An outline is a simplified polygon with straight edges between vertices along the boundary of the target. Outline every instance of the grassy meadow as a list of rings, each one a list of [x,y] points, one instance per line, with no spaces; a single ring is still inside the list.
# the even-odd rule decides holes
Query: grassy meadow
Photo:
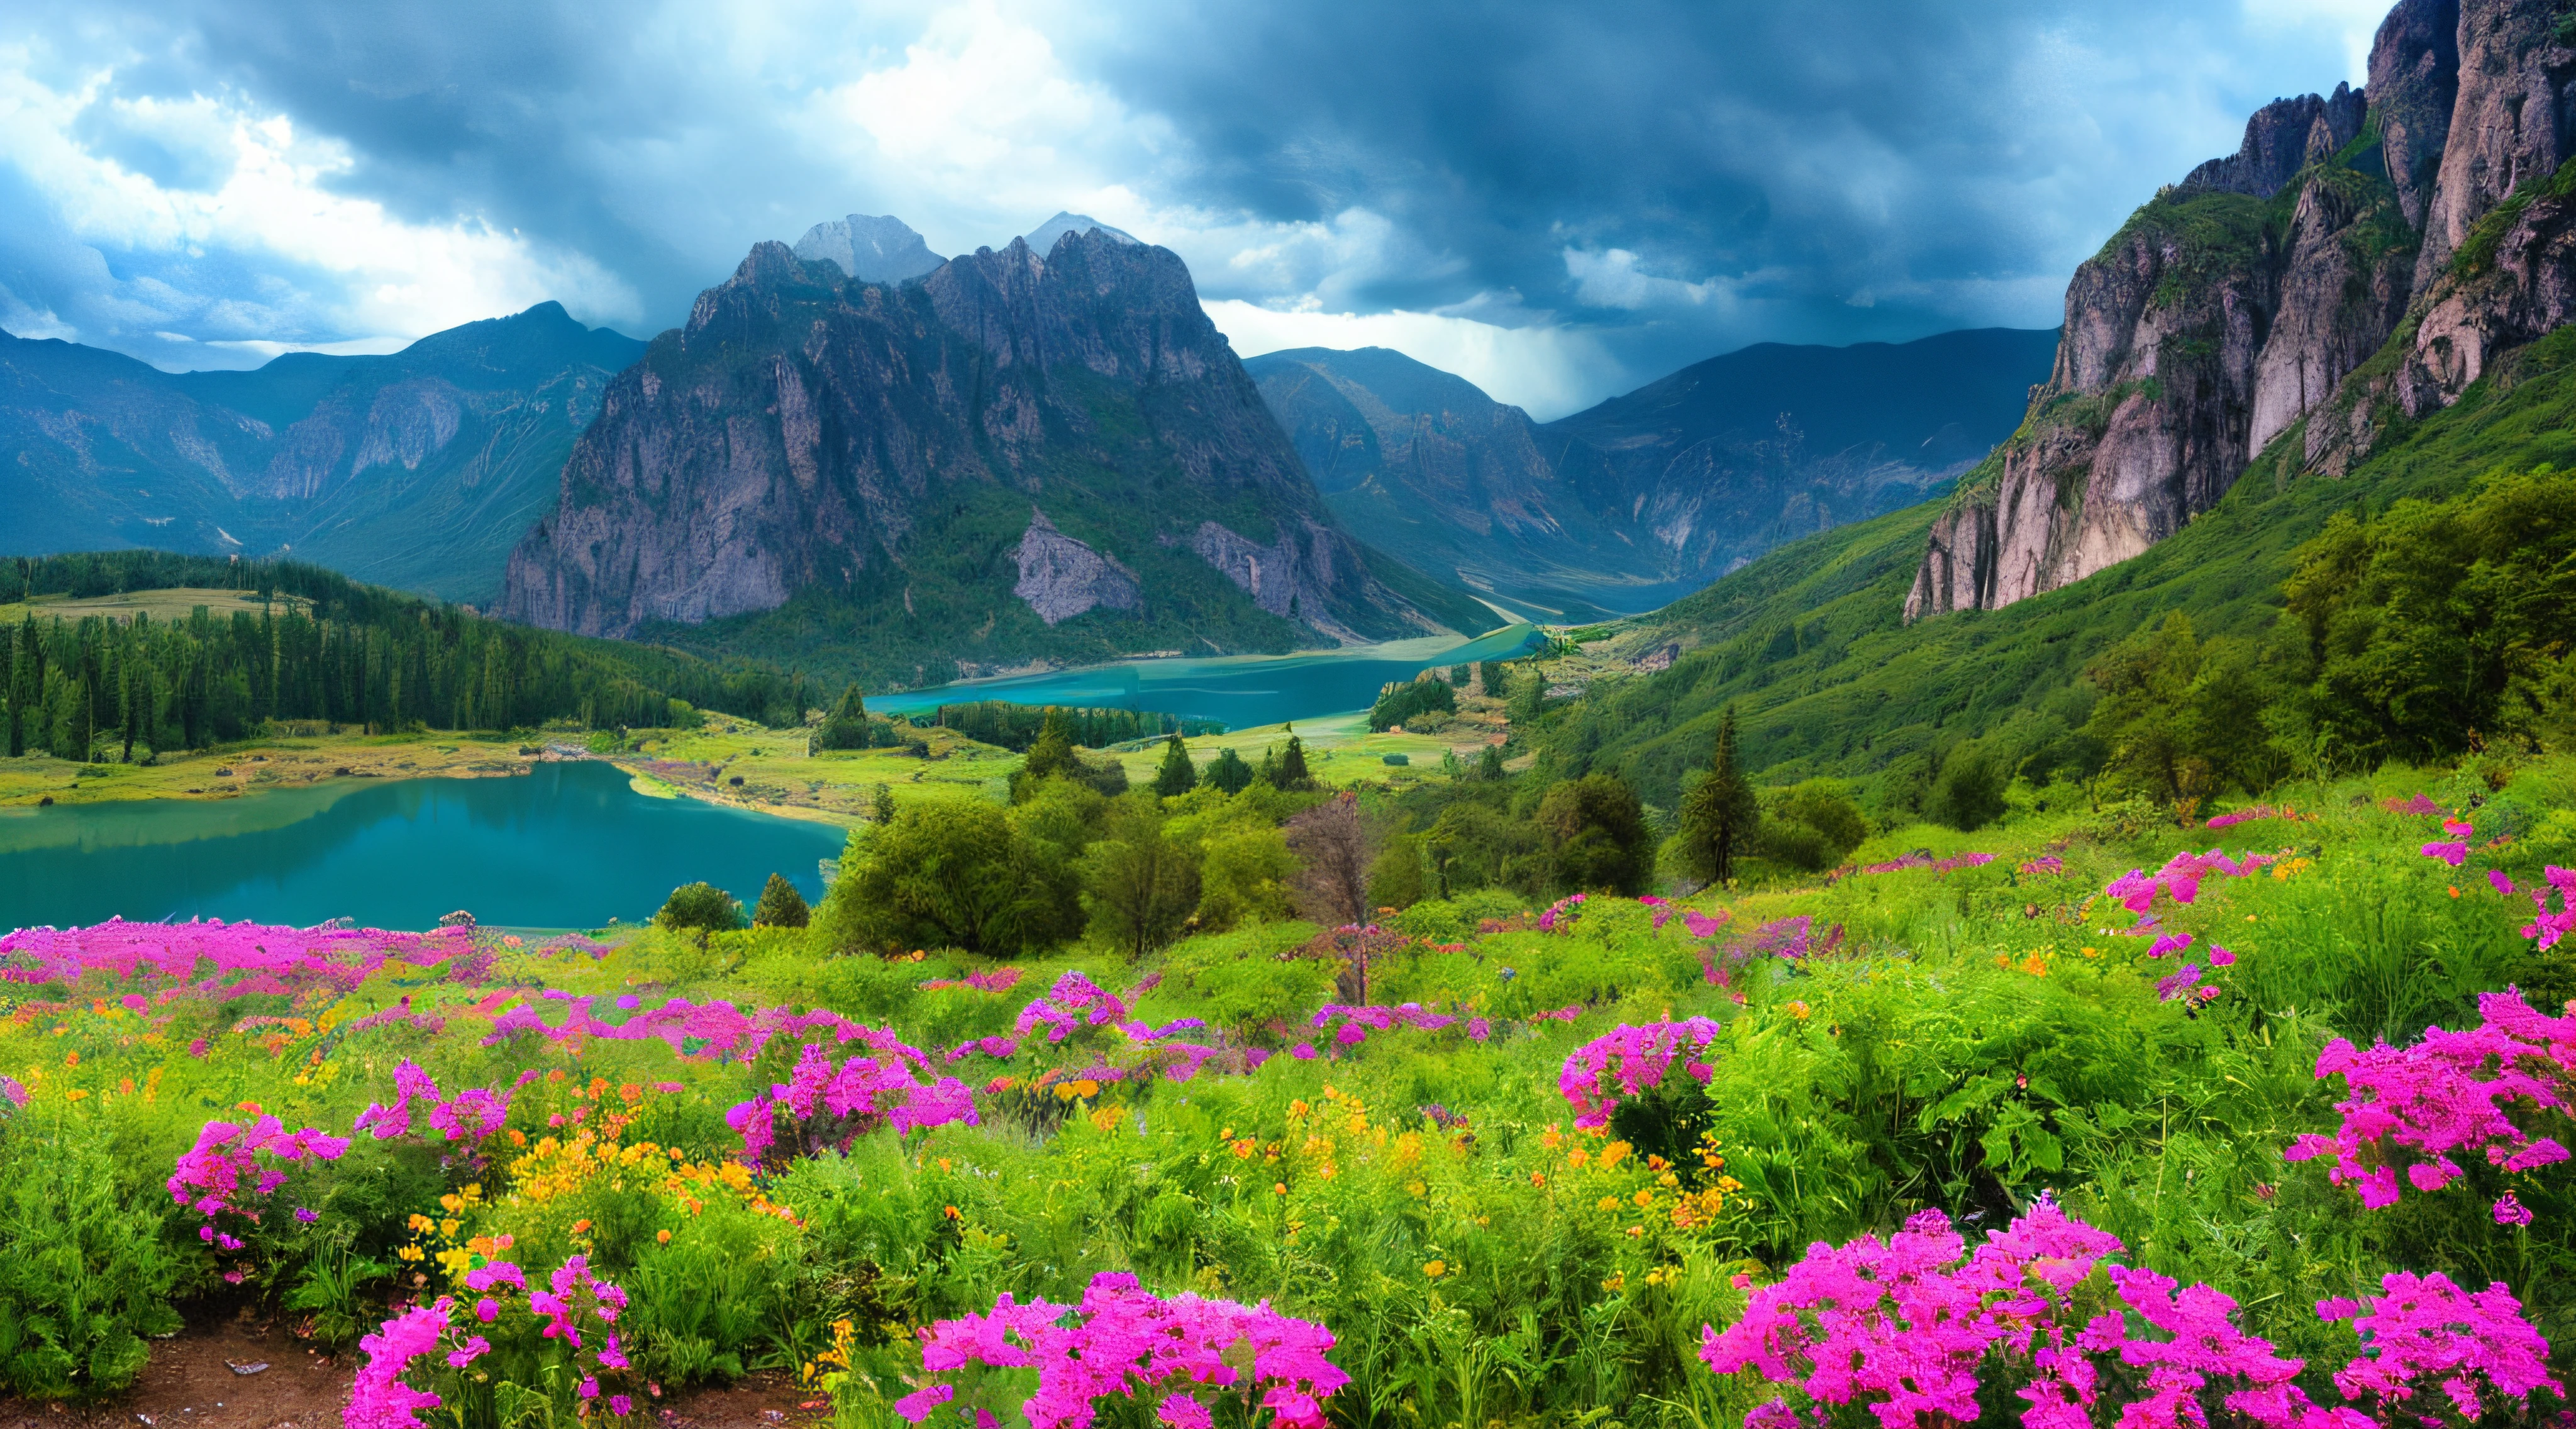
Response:
[[[2480,995],[2513,986],[2551,1015],[2576,989],[2576,963],[2524,933],[2546,864],[2576,861],[2576,760],[2496,760],[2284,788],[2222,828],[2085,808],[2042,811],[2019,785],[2001,822],[1971,834],[1921,823],[1876,832],[1831,876],[1772,873],[1661,904],[1600,893],[1555,904],[1491,886],[1420,899],[1360,930],[1261,916],[1134,953],[1085,936],[1004,957],[937,949],[848,952],[829,899],[806,928],[630,929],[611,941],[131,924],[0,941],[0,1279],[0,1392],[47,1400],[113,1395],[182,1320],[259,1306],[320,1345],[355,1352],[350,1424],[625,1422],[698,1385],[768,1368],[802,1383],[842,1423],[1059,1421],[1069,1362],[924,1361],[932,1327],[1043,1298],[1114,1361],[1109,1327],[1144,1304],[1177,1344],[1204,1323],[1322,1326],[1332,1376],[1206,1340],[1205,1379],[1094,1390],[1108,1423],[1306,1422],[1295,1398],[1258,1404],[1220,1382],[1289,1383],[1343,1425],[1733,1425],[1779,1391],[1761,1368],[1713,1372],[1701,1346],[1828,1247],[1944,1214],[1969,1243],[2051,1207],[2119,1240],[2118,1261],[2229,1297],[2229,1323],[2295,1361],[2298,1393],[2393,1423],[2388,1403],[2335,1381],[2363,1342],[2317,1302],[2372,1295],[2395,1272],[2504,1285],[2553,1346],[2576,1329],[2568,1166],[2506,1170],[2463,1152],[2456,1181],[2370,1210],[2318,1160],[2283,1159],[2301,1135],[2336,1133],[2346,1081],[2317,1073],[2325,1049],[2477,1025]],[[972,801],[1013,759],[772,754],[777,735],[738,722],[644,742],[627,758],[712,763],[786,786],[810,766],[918,770],[898,796]],[[1300,725],[1324,772],[1404,773],[1366,760],[1424,739]],[[2227,863],[2136,899],[2122,878],[2216,850]],[[1995,1350],[1977,1394],[2006,1415],[2030,1361]],[[1844,1423],[1887,1391],[1792,1391]],[[2564,1110],[2512,1104],[2524,1131],[2565,1137]],[[2225,1422],[2228,1373],[2204,1364],[2203,1401]],[[2554,1406],[2479,1383],[2502,1416]],[[2114,1358],[2101,1404],[2146,1381]],[[1205,790],[1166,802],[1180,820],[1222,805]]]

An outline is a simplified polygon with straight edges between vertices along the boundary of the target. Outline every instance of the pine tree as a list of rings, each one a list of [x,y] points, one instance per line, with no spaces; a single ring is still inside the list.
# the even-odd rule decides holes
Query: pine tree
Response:
[[[1289,735],[1287,744],[1279,759],[1276,774],[1272,782],[1282,790],[1299,791],[1312,790],[1316,785],[1309,771],[1303,751],[1301,739],[1294,734],[1292,725],[1282,726]]]
[[[881,783],[875,786],[872,804],[872,821],[881,827],[892,824],[896,814],[895,801],[890,789],[886,784]]]
[[[1504,760],[1500,746],[1488,744],[1480,756],[1477,773],[1480,779],[1498,781],[1505,777]]]
[[[1198,785],[1198,772],[1180,735],[1174,732],[1167,741],[1165,751],[1154,782],[1154,791],[1160,797],[1174,797],[1191,792]]]
[[[773,872],[769,877],[753,914],[752,922],[755,927],[788,928],[805,928],[810,922],[810,909],[794,886],[780,874]]]
[[[1758,829],[1760,810],[1758,799],[1739,765],[1735,711],[1731,704],[1723,710],[1714,746],[1709,774],[1686,795],[1681,812],[1681,852],[1687,871],[1715,885],[1732,882],[1738,857],[1751,849]]]
[[[1040,782],[1049,777],[1059,775],[1078,778],[1081,772],[1061,710],[1049,707],[1040,735],[1032,746],[1014,783],[1015,791],[1033,791]]]

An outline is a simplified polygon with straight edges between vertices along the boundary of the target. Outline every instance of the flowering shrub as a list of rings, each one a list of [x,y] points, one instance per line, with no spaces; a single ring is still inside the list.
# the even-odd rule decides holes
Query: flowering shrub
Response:
[[[2235,1325],[2236,1303],[2222,1292],[2107,1260],[2124,1248],[2117,1238],[2072,1218],[2046,1198],[1970,1253],[1944,1213],[1924,1211],[1885,1241],[1865,1235],[1840,1247],[1818,1244],[1777,1284],[1757,1290],[1737,1324],[1703,1330],[1702,1359],[1717,1374],[1749,1369],[1821,1406],[1863,1406],[1887,1428],[1976,1421],[1984,1376],[2001,1375],[2030,1406],[2021,1417],[2028,1429],[2089,1429],[2115,1412],[2121,1426],[2206,1426],[2216,1408],[2273,1429],[2370,1429],[2374,1420],[2351,1409],[2317,1406],[2293,1381],[2304,1367]],[[2547,1346],[2502,1286],[2466,1296],[2440,1276],[2391,1275],[2367,1309],[2348,1301],[2319,1304],[2324,1319],[2357,1319],[2364,1352],[2334,1376],[2339,1391],[2391,1405],[2410,1399],[2433,1378],[2463,1415],[2474,1420],[2484,1411],[2473,1374],[2493,1393],[2520,1400],[2540,1387],[2560,1391],[2543,1369]],[[1800,1419],[1788,1399],[1774,1399],[1745,1423],[1791,1429]]]
[[[1699,1017],[1677,1022],[1660,1022],[1639,1026],[1624,1024],[1582,1046],[1567,1058],[1560,1073],[1559,1090],[1576,1110],[1575,1126],[1588,1129],[1606,1126],[1622,1095],[1634,1098],[1661,1083],[1675,1057],[1685,1050],[1705,1049],[1722,1030],[1711,1018]],[[1695,1058],[1686,1063],[1685,1071],[1705,1085],[1712,1069]],[[1605,1090],[1602,1084],[1605,1076],[1617,1084],[1618,1095]]]
[[[2563,1398],[2565,1387],[2547,1373],[2548,1342],[2523,1318],[2520,1305],[2503,1284],[2468,1293],[2438,1272],[2422,1276],[2397,1271],[2382,1278],[2383,1294],[2363,1303],[2347,1300],[2321,1301],[2316,1312],[2326,1320],[2352,1320],[2363,1341],[2363,1352],[2333,1377],[2338,1390],[2351,1399],[2371,1398],[2391,1412],[2435,1384],[2462,1418],[2475,1423],[2485,1412],[2477,1381],[2484,1380],[2488,1392],[2519,1400],[2542,1387]]]
[[[2242,878],[2248,876],[2272,860],[2266,855],[2251,853],[2233,862],[2217,849],[2204,854],[2178,853],[2152,876],[2135,868],[2109,883],[2103,893],[2135,913],[2147,913],[2159,892],[2169,895],[2177,904],[2190,905],[2196,900],[2200,883],[2213,874]]]
[[[784,1111],[794,1126],[797,1149],[809,1152],[828,1146],[847,1146],[855,1137],[882,1125],[892,1125],[898,1133],[953,1122],[978,1123],[972,1090],[954,1077],[943,1076],[926,1085],[914,1079],[913,1068],[927,1066],[927,1059],[909,1047],[898,1047],[895,1055],[852,1057],[835,1069],[829,1051],[820,1044],[806,1044],[787,1084],[774,1084],[768,1094],[734,1106],[725,1120],[743,1139],[746,1155],[756,1161],[766,1158],[776,1140],[776,1113]]]
[[[1930,869],[1942,876],[1959,869],[1978,867],[1994,862],[1997,855],[1973,851],[1936,859],[1925,853],[1909,853],[1895,860],[1854,868],[1847,867],[1836,872],[1834,879],[1867,875],[1881,875],[1920,869]]]
[[[1357,1007],[1328,1003],[1313,1015],[1309,1025],[1332,1033],[1333,1040],[1342,1045],[1355,1047],[1366,1042],[1370,1030],[1389,1031],[1400,1025],[1426,1031],[1436,1030],[1455,1024],[1456,1017],[1428,1012],[1418,1004],[1406,1003],[1396,1007],[1366,1006]]]
[[[1104,1026],[1124,1019],[1129,1009],[1121,999],[1099,987],[1080,971],[1068,971],[1048,991],[1022,1009],[1013,1030],[1024,1038],[1040,1026],[1047,1028],[1046,1041],[1059,1044],[1083,1026]]]
[[[217,1217],[227,1211],[256,1226],[265,1212],[244,1203],[254,1198],[264,1201],[286,1184],[290,1174],[282,1163],[335,1161],[345,1154],[351,1142],[309,1127],[288,1133],[276,1116],[262,1115],[247,1126],[225,1121],[206,1122],[191,1149],[179,1156],[165,1186],[174,1200],[202,1217],[197,1238],[222,1253],[244,1249],[244,1239],[223,1228]],[[296,1207],[293,1218],[309,1223],[317,1214],[308,1207]],[[246,1272],[238,1265],[223,1276],[228,1282],[241,1283]]]
[[[574,1412],[586,1419],[597,1405],[619,1418],[633,1413],[632,1396],[618,1387],[618,1377],[632,1367],[615,1326],[630,1302],[623,1289],[594,1275],[585,1256],[577,1254],[555,1269],[541,1287],[531,1287],[527,1274],[515,1263],[481,1258],[463,1277],[466,1290],[476,1296],[467,1325],[456,1324],[457,1300],[448,1296],[397,1314],[361,1342],[362,1359],[343,1421],[352,1429],[419,1429],[419,1410],[451,1407],[461,1423],[474,1419],[442,1394],[406,1382],[428,1358],[427,1374],[455,1392],[468,1388],[460,1372],[494,1354],[494,1343],[482,1330],[533,1343],[536,1353],[514,1357],[519,1387],[547,1399],[554,1378],[542,1372],[548,1362],[560,1368]]]
[[[1104,1271],[1094,1277],[1076,1308],[1035,1300],[1022,1305],[1005,1292],[989,1313],[939,1321],[923,1333],[922,1366],[926,1378],[952,1373],[971,1364],[1038,1369],[1038,1389],[1021,1407],[1033,1429],[1089,1429],[1104,1399],[1154,1400],[1157,1417],[1172,1429],[1210,1429],[1215,1417],[1198,1395],[1203,1387],[1241,1398],[1249,1422],[1253,1406],[1269,1410],[1279,1429],[1324,1429],[1324,1402],[1350,1379],[1326,1357],[1335,1339],[1320,1325],[1277,1313],[1266,1302],[1253,1306],[1183,1294],[1166,1299],[1142,1290],[1134,1276]],[[920,1424],[957,1395],[955,1385],[934,1381],[897,1402],[897,1412]],[[975,1421],[990,1424],[989,1410]]]
[[[424,1070],[407,1058],[398,1065],[395,1075],[397,1098],[391,1106],[373,1103],[356,1119],[355,1130],[382,1140],[406,1136],[411,1130],[412,1103],[416,1100],[427,1105],[427,1120],[447,1141],[474,1140],[499,1131],[507,1119],[512,1093],[472,1087],[447,1098]]]
[[[134,923],[113,919],[87,928],[31,928],[0,935],[0,982],[78,984],[94,973],[123,982],[163,982],[162,998],[184,993],[226,997],[255,992],[288,994],[315,985],[347,991],[392,961],[426,968],[476,953],[470,928],[457,927],[416,934],[367,929],[297,929],[240,922]]]
[[[2482,995],[2482,1025],[2462,1033],[2429,1028],[2419,1042],[2403,1049],[2380,1044],[2364,1052],[2339,1038],[2320,1053],[2315,1075],[2344,1077],[2350,1095],[2336,1106],[2344,1119],[2334,1135],[2304,1134],[2283,1154],[2292,1161],[2332,1156],[2331,1181],[2354,1185],[2365,1208],[2383,1208],[2401,1199],[2399,1154],[2407,1153],[2403,1175],[2419,1192],[2438,1192],[2464,1173],[2452,1154],[2472,1151],[2506,1172],[2523,1172],[2569,1159],[2568,1149],[2553,1137],[2533,1135],[2504,1114],[2508,1104],[2523,1100],[2535,1110],[2567,1115],[2565,1075],[2576,1062],[2576,1015],[2549,1018],[2530,1009],[2517,994]]]

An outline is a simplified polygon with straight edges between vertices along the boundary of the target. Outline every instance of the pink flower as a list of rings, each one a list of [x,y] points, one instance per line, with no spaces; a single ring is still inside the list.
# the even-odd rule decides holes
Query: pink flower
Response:
[[[2527,1226],[2533,1223],[2534,1214],[2519,1201],[2517,1195],[2508,1189],[2493,1205],[2493,1219],[2496,1224],[2505,1225]]]
[[[2467,854],[2466,842],[2453,841],[2428,843],[2422,846],[2421,853],[2426,857],[2439,859],[2455,869],[2462,865]]]

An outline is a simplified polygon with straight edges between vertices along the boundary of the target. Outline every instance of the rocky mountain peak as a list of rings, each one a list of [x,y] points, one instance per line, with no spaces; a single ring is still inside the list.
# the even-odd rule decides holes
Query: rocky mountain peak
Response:
[[[2272,101],[2250,118],[2238,153],[2205,162],[2188,175],[2180,186],[2185,191],[2238,193],[2269,199],[2303,168],[2338,151],[2359,132],[2366,113],[2364,94],[2339,83],[2331,96],[2306,95]]]
[[[2421,229],[2433,177],[2447,140],[2459,79],[2459,0],[2400,0],[2377,30],[2369,62],[2367,93],[2378,115],[2385,173],[2396,191],[2406,223]]]
[[[894,216],[849,215],[844,218],[817,223],[793,247],[794,256],[809,262],[831,261],[853,280],[876,283],[897,283],[932,272],[944,261],[930,250],[921,235]]]
[[[1042,255],[1050,253],[1059,239],[1067,233],[1084,234],[1095,230],[1126,244],[1145,246],[1135,236],[1085,215],[1061,211],[1025,235],[1024,240],[1032,250]]]

